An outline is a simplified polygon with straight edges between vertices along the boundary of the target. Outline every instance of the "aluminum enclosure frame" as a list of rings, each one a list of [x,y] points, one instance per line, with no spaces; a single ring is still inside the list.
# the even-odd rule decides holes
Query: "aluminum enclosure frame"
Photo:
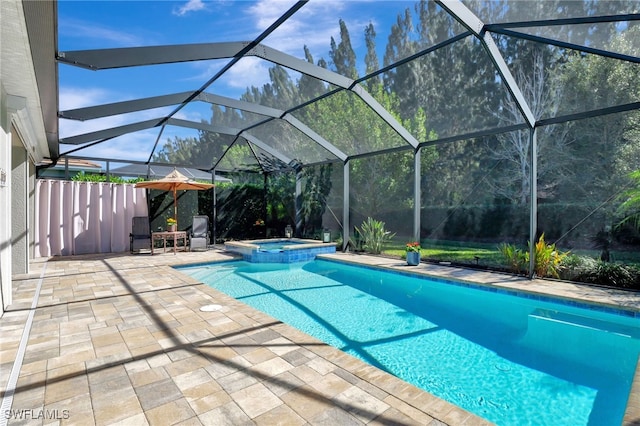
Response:
[[[62,154],[51,148],[53,163],[60,157],[88,146],[105,142],[115,137],[145,129],[170,125],[198,129],[234,136],[236,143],[242,138],[286,164],[292,163],[290,157],[247,133],[253,127],[274,120],[283,120],[304,134],[343,164],[345,180],[344,189],[344,223],[345,243],[348,239],[349,217],[349,164],[352,159],[402,150],[413,150],[415,183],[414,236],[419,239],[420,221],[420,154],[423,147],[517,130],[529,129],[531,178],[530,229],[530,242],[535,240],[537,208],[536,197],[536,171],[537,129],[543,126],[640,109],[640,102],[544,119],[534,115],[491,35],[499,34],[640,64],[640,58],[596,48],[524,33],[516,29],[525,27],[581,24],[607,22],[640,21],[640,14],[634,13],[615,16],[529,21],[495,24],[486,24],[459,0],[436,0],[434,1],[468,31],[361,78],[354,80],[261,44],[266,37],[305,5],[307,1],[299,1],[253,41],[233,42],[60,52],[57,55],[57,62],[95,70],[210,59],[230,59],[229,63],[197,90],[58,112],[58,118],[85,120],[166,106],[178,105],[170,114],[150,120],[57,140],[61,143],[82,146],[78,149]],[[360,83],[387,70],[457,41],[470,35],[478,39],[517,106],[524,121],[521,125],[486,130],[432,140],[419,141],[367,92]],[[292,115],[294,111],[343,90],[353,92],[404,141],[406,145],[378,151],[356,154],[345,153]],[[282,110],[223,97],[206,91],[209,86],[242,58],[254,56],[320,80],[337,88],[331,92],[286,110]],[[191,101],[201,101],[262,115],[266,118],[258,124],[238,129],[192,122],[175,118],[175,114]],[[533,276],[534,253],[530,253],[530,276]],[[220,158],[209,170],[219,170]],[[303,162],[302,167],[315,164]]]

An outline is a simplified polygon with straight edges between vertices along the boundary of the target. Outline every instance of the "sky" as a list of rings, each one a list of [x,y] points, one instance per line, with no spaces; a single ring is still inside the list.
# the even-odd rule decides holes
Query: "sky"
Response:
[[[80,50],[253,40],[296,2],[290,0],[226,0],[212,1],[196,0],[174,1],[92,1],[58,0],[58,48],[60,52]],[[312,0],[262,43],[304,60],[303,45],[309,48],[316,62],[321,58],[330,61],[329,55],[331,36],[339,43],[339,19],[346,21],[360,68],[364,66],[364,28],[372,22],[376,30],[379,60],[382,61],[389,30],[399,14],[407,8],[413,9],[415,1],[349,0],[345,1]],[[151,96],[197,90],[230,60],[225,59],[110,70],[93,71],[64,64],[59,64],[59,110],[65,110]],[[251,86],[261,87],[268,82],[268,70],[273,64],[257,58],[242,59],[206,91],[236,99]],[[159,135],[159,127],[126,135],[78,152],[73,155],[89,155],[96,158],[113,158],[146,161]],[[60,138],[67,137],[134,122],[162,117],[176,107],[170,107],[131,114],[84,121],[60,120]],[[174,117],[196,121],[209,118],[209,104],[200,104],[182,110]],[[160,145],[169,138],[195,136],[197,132],[169,126],[160,136]],[[61,145],[61,154],[74,148],[70,145]]]

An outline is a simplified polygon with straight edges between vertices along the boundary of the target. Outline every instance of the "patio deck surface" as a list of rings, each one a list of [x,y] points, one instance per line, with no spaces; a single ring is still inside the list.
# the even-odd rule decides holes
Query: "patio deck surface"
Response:
[[[223,251],[128,255],[95,255],[35,260],[31,275],[14,277],[14,302],[0,320],[0,385],[3,389],[2,424],[157,425],[305,425],[347,425],[370,424],[423,425],[485,425],[490,423],[319,341],[205,285],[173,269],[172,265],[217,261],[233,258]],[[452,278],[505,286],[587,299],[614,306],[624,306],[640,312],[639,294],[544,281],[531,281],[504,275],[425,264],[410,268],[397,259],[338,253],[324,256],[360,263],[423,272]],[[640,420],[640,394],[634,386],[625,423]],[[203,312],[200,308],[211,303],[223,306],[219,311]]]

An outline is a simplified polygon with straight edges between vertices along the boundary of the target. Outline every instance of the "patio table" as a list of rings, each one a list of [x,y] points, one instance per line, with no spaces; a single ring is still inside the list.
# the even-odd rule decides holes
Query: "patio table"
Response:
[[[166,251],[166,246],[167,240],[173,240],[173,250],[175,256],[178,248],[178,241],[182,239],[185,245],[181,246],[182,251],[188,251],[187,239],[187,235],[186,231],[177,231],[173,232],[165,231],[160,232],[152,232],[151,254],[154,254],[154,244],[156,240],[161,240],[163,247],[163,253],[167,252]]]

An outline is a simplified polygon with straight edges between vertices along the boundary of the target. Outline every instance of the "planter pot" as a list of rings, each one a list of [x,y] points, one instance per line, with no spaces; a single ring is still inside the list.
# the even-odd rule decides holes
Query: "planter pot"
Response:
[[[406,255],[406,260],[408,265],[414,266],[419,264],[420,262],[420,252],[407,252]]]
[[[167,225],[167,231],[170,232],[176,232],[177,228],[177,224],[172,224],[174,225]]]

